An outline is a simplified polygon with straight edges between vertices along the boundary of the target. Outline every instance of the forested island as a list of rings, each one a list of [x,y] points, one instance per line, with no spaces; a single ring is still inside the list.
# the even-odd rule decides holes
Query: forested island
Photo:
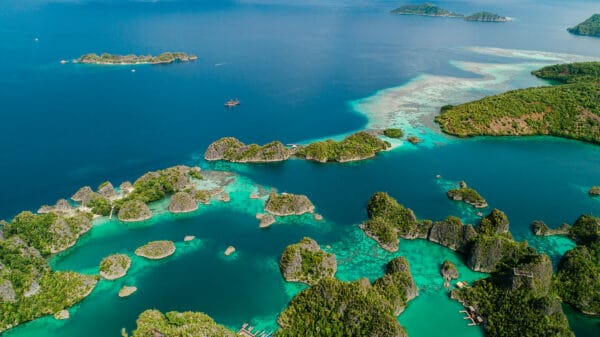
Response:
[[[460,137],[481,136],[479,135],[498,136],[548,135],[573,139],[600,144],[600,66],[600,62],[585,62],[583,63],[564,64],[545,67],[533,72],[535,76],[553,81],[556,85],[515,90],[503,94],[487,97],[480,100],[455,106],[444,106],[435,120],[440,124],[442,130],[446,133]]]
[[[222,138],[210,144],[205,153],[204,158],[210,161],[222,160],[231,162],[248,163],[277,162],[287,160],[292,157],[324,163],[329,162],[347,162],[363,160],[374,157],[378,153],[388,149],[392,146],[387,142],[378,138],[376,133],[361,131],[347,137],[340,141],[328,140],[311,143],[303,146],[295,145],[287,147],[278,140],[264,145],[251,144],[247,145],[235,138],[231,137]],[[398,131],[394,131],[392,135],[398,135]]]
[[[412,4],[404,5],[391,11],[392,14],[411,15],[432,16],[445,17],[460,18],[464,17],[464,15],[457,13],[452,12],[440,7],[430,3],[424,3],[422,4]]]
[[[507,17],[501,16],[497,14],[485,11],[479,12],[466,16],[462,14],[453,12],[430,3],[425,3],[421,4],[412,4],[404,5],[391,11],[392,14],[409,15],[431,16],[436,17],[463,18],[467,21],[482,22],[505,22],[510,21]]]
[[[92,53],[86,54],[73,61],[76,63],[92,64],[115,65],[147,64],[166,64],[176,62],[185,62],[197,60],[197,56],[191,54],[189,55],[183,52],[166,52],[157,56],[147,55],[137,55],[133,54],[123,55],[118,55],[106,53],[99,54]]]
[[[573,34],[578,35],[591,36],[596,37],[600,37],[600,14],[595,14],[583,22],[579,24],[574,27],[568,28],[567,31]]]
[[[507,17],[501,16],[497,14],[489,12],[478,12],[465,17],[464,19],[467,21],[491,22],[506,22],[510,20]]]
[[[490,277],[475,282],[473,286],[452,291],[452,297],[460,301],[466,307],[472,307],[472,314],[484,325],[486,336],[498,337],[517,334],[525,336],[573,336],[561,306],[561,301],[568,303],[584,313],[597,315],[600,308],[600,270],[597,259],[600,254],[600,219],[583,215],[573,226],[569,234],[579,245],[562,258],[554,280],[552,264],[548,256],[539,253],[525,242],[515,242],[509,231],[509,220],[503,212],[494,209],[475,227],[463,224],[458,218],[449,217],[442,221],[417,220],[413,212],[385,193],[377,192],[370,200],[367,207],[369,218],[361,227],[365,233],[376,240],[386,249],[397,248],[399,238],[412,239],[425,239],[447,247],[462,254],[472,270],[491,273]],[[442,266],[442,272],[449,280],[454,274],[450,265]]]
[[[470,205],[476,208],[484,208],[488,207],[487,201],[475,190],[472,188],[468,187],[466,183],[463,180],[460,184],[459,188],[449,190],[446,195],[451,199],[457,201],[461,201]]]
[[[322,250],[316,241],[310,238],[303,238],[300,242],[287,246],[281,256],[279,264],[282,275],[287,282],[302,282],[311,285],[315,284],[325,277],[333,277],[337,269],[336,259],[335,255],[326,252]]]

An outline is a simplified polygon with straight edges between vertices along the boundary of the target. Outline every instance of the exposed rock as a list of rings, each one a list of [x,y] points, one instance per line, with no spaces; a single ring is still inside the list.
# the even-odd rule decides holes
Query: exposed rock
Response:
[[[456,267],[451,261],[447,260],[445,260],[441,267],[441,273],[443,277],[445,282],[448,282],[453,279],[458,279],[459,275],[458,269]]]
[[[571,226],[567,224],[563,224],[556,229],[552,229],[547,226],[544,222],[540,221],[534,221],[531,226],[531,229],[534,235],[539,236],[569,235],[570,230]]]
[[[59,216],[50,226],[48,231],[51,235],[50,246],[50,253],[55,254],[63,251],[75,245],[79,237],[91,229],[92,225],[90,217],[86,214],[77,212],[71,217],[65,217]]]
[[[145,245],[140,247],[135,250],[135,254],[139,256],[154,260],[165,258],[171,255],[175,252],[176,248],[172,241],[162,240],[164,241],[156,241],[150,242]]]
[[[509,257],[515,257],[525,250],[527,246],[526,242],[522,243],[518,243],[505,236],[499,235],[492,236],[484,235],[479,235],[474,241],[473,245],[469,254],[467,261],[468,267],[475,271],[492,272],[495,270],[498,263],[503,259]]]
[[[321,214],[315,213],[313,217],[315,219],[313,220],[319,221],[323,220],[323,216]]]
[[[80,203],[83,205],[87,204],[87,202],[92,199],[91,198],[94,193],[90,186],[85,186],[81,188],[71,197],[72,200]]]
[[[304,238],[298,243],[287,246],[280,259],[279,264],[282,275],[287,282],[302,282],[310,285],[315,284],[324,277],[333,277],[337,269],[337,267],[335,255],[322,251],[316,241],[310,238]]]
[[[13,286],[10,280],[4,279],[0,279],[0,302],[11,302],[11,303],[16,301],[16,294]],[[2,270],[0,267],[0,271]]]
[[[407,141],[408,141],[414,145],[418,144],[418,143],[422,142],[422,140],[416,136],[412,135],[407,137]]]
[[[232,254],[236,251],[235,247],[231,246],[228,246],[224,253],[225,256],[228,256]]]
[[[266,211],[274,215],[280,216],[299,215],[306,213],[312,213],[314,210],[314,206],[307,196],[284,193],[281,194],[271,193],[266,203],[265,208]]]
[[[259,228],[264,228],[268,227],[274,223],[275,223],[275,219],[272,215],[268,214],[257,214],[257,219],[260,219]]]
[[[99,185],[98,189],[98,193],[105,198],[110,199],[116,198],[117,194],[113,185],[108,181],[105,182]]]
[[[115,254],[107,257],[102,260],[100,266],[100,276],[108,280],[114,280],[125,276],[131,264],[131,259],[127,255],[123,254]]]
[[[198,204],[193,196],[186,192],[178,192],[171,196],[169,207],[169,211],[173,213],[184,213],[196,211],[198,208]]]
[[[219,160],[224,160],[234,162],[274,162],[287,160],[291,156],[291,151],[280,142],[276,141],[262,146],[255,144],[246,145],[237,139],[232,137],[226,137],[218,140],[209,145],[205,153],[205,159],[210,161]]]
[[[436,222],[433,223],[429,234],[428,240],[449,248],[456,251],[463,252],[467,252],[470,241],[478,235],[471,225],[464,225],[460,219],[453,216],[448,216],[445,220]]]
[[[466,186],[467,183],[461,182],[461,186],[465,186],[457,189],[452,189],[447,192],[447,196],[451,199],[455,201],[461,201],[470,205],[476,208],[485,208],[489,206],[486,201],[478,192],[473,189]]]
[[[62,310],[54,314],[54,318],[58,320],[65,320],[70,318],[70,314],[69,311],[65,310]]]
[[[144,202],[137,200],[131,200],[124,203],[121,207],[118,213],[118,220],[125,222],[134,222],[143,221],[152,218],[152,213],[149,208]]]
[[[223,193],[222,193],[219,199],[220,199],[220,201],[224,202],[228,202],[230,201],[230,197],[229,193],[225,192]]]
[[[120,192],[124,195],[122,196],[126,196],[132,192],[133,192],[134,188],[130,181],[126,181],[122,183],[121,183],[119,187]]]
[[[184,242],[188,242],[194,240],[196,237],[192,235],[188,235],[184,237]]]
[[[592,196],[600,196],[600,186],[594,186],[589,189],[588,194]]]
[[[128,286],[124,285],[119,291],[118,296],[122,298],[125,297],[127,297],[131,295],[137,291],[137,287],[133,286]]]

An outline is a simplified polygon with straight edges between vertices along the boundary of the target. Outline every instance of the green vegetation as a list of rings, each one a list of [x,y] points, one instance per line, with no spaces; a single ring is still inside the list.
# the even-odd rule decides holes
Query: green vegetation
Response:
[[[409,301],[416,297],[419,294],[417,288],[410,271],[410,267],[408,261],[403,257],[396,257],[386,265],[385,275],[375,281],[373,285],[380,295],[392,304],[394,311],[394,315],[398,316],[404,309]]]
[[[317,242],[310,238],[303,238],[300,242],[287,246],[280,259],[279,264],[281,272],[286,281],[297,282],[302,282],[311,285],[315,284],[324,277],[333,277],[337,268],[335,255],[322,251]]]
[[[508,18],[504,17],[494,13],[483,11],[485,12],[479,12],[465,17],[465,20],[468,21],[491,22],[507,22]]]
[[[504,259],[495,272],[488,278],[476,281],[472,287],[454,290],[451,295],[466,305],[475,307],[477,314],[485,317],[485,332],[487,337],[532,336],[573,336],[561,307],[560,300],[556,295],[549,291],[552,271],[550,259],[542,254],[533,253],[516,258],[510,258]]]
[[[132,333],[132,337],[164,336],[173,337],[187,337],[191,336],[204,337],[235,337],[236,333],[214,322],[214,320],[205,314],[197,312],[177,312],[173,311],[163,314],[156,310],[147,310],[142,312],[136,321],[136,328]]]
[[[152,212],[145,203],[139,200],[130,200],[121,205],[118,215],[119,220],[126,222],[132,222],[143,221],[148,219],[152,216]]]
[[[471,188],[467,187],[461,187],[463,188],[453,189],[448,191],[447,196],[451,199],[457,201],[462,201],[477,208],[486,208],[488,205],[485,199],[475,190]]]
[[[101,276],[106,279],[113,280],[125,276],[129,268],[131,263],[131,259],[127,255],[123,254],[115,254],[107,257],[102,260],[99,268]]]
[[[98,195],[94,197],[87,203],[87,205],[88,206],[93,214],[97,214],[103,216],[107,216],[109,215],[112,208],[112,204],[108,199],[103,197],[99,195]]]
[[[171,255],[175,252],[176,248],[173,242],[166,240],[160,241],[153,241],[146,244],[140,247],[135,250],[135,254],[149,259],[161,259],[167,257]]]
[[[543,68],[533,73],[537,76],[567,83],[559,85],[516,90],[461,105],[444,107],[436,119],[444,132],[461,137],[484,135],[496,136],[505,135],[550,135],[600,144],[600,82],[599,84],[600,63],[578,63],[580,64],[564,65]]]
[[[361,160],[373,157],[378,153],[387,149],[392,145],[382,140],[370,133],[362,131],[351,135],[339,142],[334,141],[330,139],[325,141],[312,143],[304,147],[299,148],[296,152],[296,156],[308,160],[312,160],[320,162],[345,162]]]
[[[298,195],[286,193],[279,194],[275,193],[271,193],[266,203],[265,208],[266,211],[274,215],[282,216],[293,215],[300,215],[306,213],[312,213],[314,210],[314,206],[307,196],[303,195]]]
[[[435,16],[450,17],[463,17],[463,14],[454,13],[430,3],[424,3],[422,4],[411,4],[402,6],[391,11],[391,13],[395,14],[412,15]]]
[[[402,138],[404,135],[403,131],[401,129],[397,128],[387,128],[389,129],[385,129],[383,132],[384,135],[390,138]]]
[[[566,29],[572,34],[590,36],[600,37],[600,14],[595,14],[583,22],[574,27]]]
[[[282,328],[275,333],[276,337],[317,336],[375,336],[388,337],[407,336],[394,315],[394,306],[379,292],[383,285],[375,286],[371,285],[368,280],[364,279],[353,282],[344,282],[331,278],[324,278],[318,283],[303,291],[293,298],[289,305],[280,315],[278,321]]]
[[[582,215],[573,225],[569,231],[569,235],[579,245],[564,255],[559,264],[554,286],[563,300],[585,314],[600,315],[600,218],[587,215]]]
[[[204,179],[204,178],[201,173],[201,171],[199,167],[195,167],[195,168],[190,169],[189,173],[190,177],[194,178],[195,179],[200,180]]]
[[[90,64],[138,64],[143,63],[158,64],[171,63],[176,61],[185,62],[197,59],[196,55],[191,55],[181,52],[166,52],[157,56],[147,55],[142,55],[138,56],[133,54],[125,55],[116,55],[105,53],[98,55],[94,53],[86,54],[77,59],[75,62]]]
[[[274,162],[286,160],[291,156],[292,152],[279,141],[275,141],[262,146],[255,144],[246,145],[237,139],[232,137],[224,137],[210,144],[205,153],[205,160],[224,160],[234,162]]]

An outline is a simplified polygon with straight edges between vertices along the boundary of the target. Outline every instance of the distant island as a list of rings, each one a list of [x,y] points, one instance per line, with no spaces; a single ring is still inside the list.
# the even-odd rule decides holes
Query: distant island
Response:
[[[584,63],[563,64],[545,67],[532,72],[537,77],[553,81],[556,85],[515,90],[476,101],[455,106],[448,105],[441,108],[441,113],[435,119],[445,133],[460,137],[483,136],[506,136],[549,135],[600,144],[600,101],[598,97],[600,90],[600,62],[582,62]]]
[[[464,17],[464,15],[457,13],[452,12],[430,3],[425,3],[421,4],[412,4],[404,5],[391,11],[392,14],[411,15],[432,16],[445,17],[460,18]]]
[[[464,19],[467,21],[489,22],[505,22],[510,21],[507,17],[501,16],[497,14],[489,12],[479,12],[465,17]]]
[[[376,132],[361,131],[353,134],[340,141],[329,140],[314,142],[307,145],[291,144],[289,148],[279,141],[274,141],[264,145],[251,144],[247,145],[234,137],[224,137],[210,144],[205,153],[204,158],[209,161],[219,160],[242,163],[253,163],[276,162],[284,161],[294,157],[323,163],[328,162],[347,162],[363,160],[374,157],[377,153],[389,149],[392,144],[379,138]],[[393,135],[397,136],[399,131],[392,131]]]
[[[196,55],[189,54],[182,52],[166,52],[157,56],[147,55],[137,55],[133,54],[123,55],[119,55],[104,53],[100,55],[93,53],[86,54],[75,60],[74,63],[95,64],[118,65],[145,64],[166,64],[176,62],[176,61],[183,62],[193,61],[197,59]]]
[[[579,24],[574,27],[568,28],[567,31],[573,34],[578,35],[600,37],[600,14],[595,14],[583,22]]]
[[[509,18],[493,13],[484,11],[475,13],[468,16],[458,13],[453,12],[430,3],[424,3],[422,4],[410,4],[402,6],[391,11],[392,14],[409,15],[431,16],[436,17],[463,18],[467,21],[482,22],[506,22],[510,21]]]

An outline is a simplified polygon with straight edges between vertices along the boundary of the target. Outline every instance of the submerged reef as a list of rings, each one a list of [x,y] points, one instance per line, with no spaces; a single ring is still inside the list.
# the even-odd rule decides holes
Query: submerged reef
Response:
[[[311,285],[315,284],[325,277],[333,277],[337,269],[336,259],[335,255],[325,252],[321,249],[316,241],[310,238],[303,238],[300,242],[287,246],[281,256],[279,265],[282,275],[287,282],[302,282]]]

